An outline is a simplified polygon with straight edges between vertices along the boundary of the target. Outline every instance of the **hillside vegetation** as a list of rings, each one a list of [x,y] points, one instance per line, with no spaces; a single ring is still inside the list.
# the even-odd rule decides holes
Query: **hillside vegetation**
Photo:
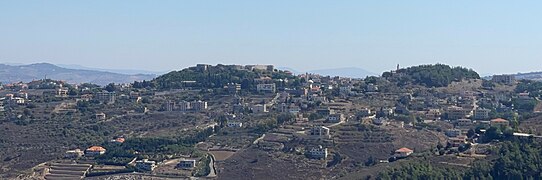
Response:
[[[42,79],[46,78],[60,80],[70,83],[80,84],[81,83],[91,83],[101,85],[106,85],[110,83],[127,83],[135,81],[150,80],[157,76],[144,74],[130,75],[100,71],[73,69],[63,68],[52,64],[44,63],[15,66],[0,64],[0,82],[4,84],[18,82],[29,82],[38,79]]]
[[[254,79],[262,77],[270,77],[274,79],[295,79],[295,77],[280,70],[269,71],[263,70],[252,70],[240,69],[236,66],[230,65],[220,65],[210,66],[204,69],[199,67],[191,67],[178,71],[174,71],[155,78],[152,82],[160,89],[168,89],[190,87],[213,88],[221,88],[230,83],[234,83],[241,84],[241,89],[249,89],[255,87]],[[295,83],[296,81],[291,82],[284,82],[287,84]]]
[[[480,160],[474,163],[472,168],[468,169],[459,170],[443,167],[425,162],[421,162],[411,163],[405,166],[385,171],[379,174],[378,179],[536,179],[542,176],[542,167],[540,167],[541,159],[540,155],[542,151],[540,143],[532,140],[528,140],[524,141],[520,140],[505,142],[495,153],[497,157],[496,159],[492,161]]]
[[[399,83],[400,85],[415,84],[422,85],[428,87],[445,87],[454,82],[458,82],[463,80],[474,79],[480,79],[479,74],[471,69],[460,67],[450,67],[449,65],[439,64],[433,65],[424,65],[409,67],[405,69],[401,69],[397,70],[395,75],[391,72],[385,72],[382,76]]]

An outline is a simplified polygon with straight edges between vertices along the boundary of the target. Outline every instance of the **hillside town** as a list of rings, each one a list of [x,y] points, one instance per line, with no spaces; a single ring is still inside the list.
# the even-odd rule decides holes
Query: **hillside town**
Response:
[[[208,179],[394,179],[392,174],[408,164],[450,169],[464,177],[475,171],[481,161],[489,168],[499,156],[499,148],[510,142],[538,141],[542,136],[540,120],[542,87],[541,82],[515,79],[515,75],[496,75],[484,78],[469,69],[439,64],[397,68],[381,75],[362,78],[334,77],[308,73],[298,74],[278,69],[272,65],[219,65],[198,64],[193,67],[167,73],[152,80],[102,86],[88,83],[70,84],[62,80],[44,79],[3,84],[0,91],[0,179],[104,179],[127,178],[181,179],[199,178]]]

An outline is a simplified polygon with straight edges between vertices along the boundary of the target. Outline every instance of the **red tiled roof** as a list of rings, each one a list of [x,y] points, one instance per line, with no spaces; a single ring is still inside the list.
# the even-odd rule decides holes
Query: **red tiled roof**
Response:
[[[498,118],[491,120],[491,122],[509,122],[506,120],[501,118]]]
[[[405,147],[402,148],[397,150],[394,152],[401,153],[405,153],[412,152],[414,151]]]
[[[100,146],[93,146],[85,150],[87,151],[98,152],[102,151],[106,151],[106,149]]]

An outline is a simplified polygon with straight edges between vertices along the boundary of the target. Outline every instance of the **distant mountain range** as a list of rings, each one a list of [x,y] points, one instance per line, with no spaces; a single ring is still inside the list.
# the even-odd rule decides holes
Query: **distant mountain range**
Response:
[[[100,85],[105,85],[109,83],[130,83],[134,81],[151,80],[166,72],[157,72],[142,70],[103,69],[99,68],[91,68],[78,65],[56,65],[48,63],[39,63],[26,65],[10,63],[11,64],[0,64],[0,82],[4,83],[23,82],[29,82],[33,80],[42,79],[46,77],[51,79],[60,80],[64,80],[70,83],[92,83]],[[331,76],[336,76],[358,78],[364,78],[368,76],[378,76],[379,74],[371,72],[361,68],[353,67],[347,67],[345,68],[339,68],[312,70],[306,72],[310,73]],[[515,74],[517,79],[524,79],[542,81],[542,72],[530,72],[528,73],[521,73]],[[287,70],[295,74],[301,74],[305,72],[286,67],[278,67],[278,69]],[[483,79],[491,79],[491,76],[484,76]]]
[[[364,78],[368,76],[378,76],[378,74],[376,73],[371,72],[361,68],[353,67],[348,67],[344,68],[341,68],[323,69],[306,71],[309,73],[318,74],[328,76],[338,76],[343,77],[360,78]],[[290,68],[284,67],[280,67],[277,69],[286,70],[287,70],[295,74],[301,74],[306,72],[304,72],[295,70]]]
[[[521,80],[521,79],[537,81],[542,81],[542,72],[531,72],[527,73],[521,73],[513,74],[517,80],[518,79]],[[483,79],[490,80],[491,80],[493,75],[486,75],[488,76],[484,76]]]
[[[519,73],[515,75],[516,79],[525,79],[529,80],[542,81],[542,72],[532,72],[528,73]]]
[[[73,64],[56,64],[57,66],[70,69],[86,70],[99,71],[115,73],[121,74],[132,75],[144,74],[153,75],[159,75],[167,73],[168,72],[159,72],[143,70],[129,69],[113,69],[95,68],[89,67]]]
[[[69,83],[91,83],[101,85],[105,85],[109,83],[129,83],[134,81],[151,80],[157,76],[154,74],[127,74],[108,72],[104,71],[67,68],[47,63],[35,63],[37,64],[21,65],[12,65],[0,64],[0,82],[4,83],[21,82],[29,82],[34,80],[46,78],[58,80],[63,80]]]

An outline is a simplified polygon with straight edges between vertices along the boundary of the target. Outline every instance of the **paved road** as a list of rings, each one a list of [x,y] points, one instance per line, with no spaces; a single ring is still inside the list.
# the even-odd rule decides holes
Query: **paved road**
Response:
[[[327,126],[329,128],[337,126],[346,122],[347,121],[343,121]]]
[[[211,154],[209,154],[211,158],[209,165],[210,169],[210,172],[208,176],[206,176],[212,178],[217,177],[216,169],[215,168],[214,163],[214,159],[215,159],[213,155]]]
[[[265,138],[265,134],[262,135],[262,136],[254,141],[253,144],[257,144],[259,141],[264,139]]]

